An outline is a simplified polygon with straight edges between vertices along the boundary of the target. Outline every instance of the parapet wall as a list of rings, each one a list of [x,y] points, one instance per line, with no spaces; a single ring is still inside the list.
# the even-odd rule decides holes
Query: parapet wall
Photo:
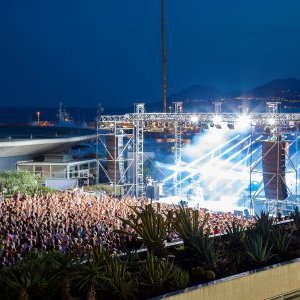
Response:
[[[299,298],[292,298],[295,299],[300,299],[300,258],[292,261],[275,265],[261,269],[243,273],[232,276],[212,282],[192,287],[178,292],[167,294],[156,299],[166,298],[172,300],[198,300],[202,299],[209,300],[242,300],[279,299],[284,299],[286,294],[299,292]],[[280,298],[279,296],[284,296]]]

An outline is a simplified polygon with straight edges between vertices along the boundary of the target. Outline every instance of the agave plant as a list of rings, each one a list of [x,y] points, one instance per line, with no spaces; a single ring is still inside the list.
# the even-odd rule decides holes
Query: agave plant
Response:
[[[139,282],[153,293],[162,291],[164,287],[170,286],[170,281],[172,282],[174,274],[174,267],[173,263],[168,260],[164,259],[160,259],[152,254],[148,254],[147,259],[141,263],[140,268],[140,275]]]
[[[255,221],[254,230],[261,235],[264,239],[268,239],[270,236],[270,235],[274,221],[273,217],[269,215],[270,214],[263,211],[261,211],[260,215],[257,215],[256,213]]]
[[[234,221],[231,222],[231,224],[227,224],[226,233],[229,239],[231,244],[234,246],[239,246],[241,243],[243,239],[245,232],[245,231],[242,225],[238,222],[234,220]]]
[[[291,242],[291,237],[289,237],[288,233],[283,230],[280,226],[278,230],[273,232],[272,234],[274,249],[276,252],[277,253],[283,255],[286,253]]]
[[[100,282],[99,283],[100,289],[108,293],[115,299],[135,299],[135,293],[137,285],[137,280],[132,274],[127,271],[126,263],[122,263],[117,257],[111,256],[106,263],[105,269]]]
[[[180,269],[179,267],[175,267],[173,273],[172,278],[172,282],[174,285],[175,289],[183,289],[187,287],[189,283],[189,276],[188,272],[185,271]]]
[[[167,239],[169,232],[169,224],[171,221],[165,216],[155,211],[151,205],[147,205],[144,207],[131,207],[134,213],[127,219],[120,218],[123,222],[135,230],[138,235],[142,238],[145,245],[149,251],[160,257],[166,256],[167,252],[165,248],[165,240]]]
[[[192,248],[196,251],[197,258],[201,258],[203,261],[205,266],[210,269],[215,269],[216,267],[217,262],[219,254],[219,252],[215,249],[214,240],[210,237],[209,232],[204,232],[203,228],[201,226],[198,231],[198,234],[193,236],[191,240],[191,244]]]
[[[295,206],[294,211],[292,214],[292,217],[294,221],[294,223],[298,231],[300,231],[300,216],[299,207],[297,206]]]
[[[270,259],[274,257],[274,255],[272,251],[273,246],[269,246],[269,242],[264,240],[263,236],[260,234],[256,234],[247,241],[246,246],[245,244],[247,253],[253,261],[259,265],[263,265],[269,261]]]
[[[181,206],[180,206],[178,211],[175,212],[175,216],[173,219],[173,225],[175,229],[180,236],[184,241],[184,242],[187,247],[191,246],[191,241],[193,237],[199,234],[199,230],[203,230],[204,227],[208,220],[209,215],[207,213],[203,221],[201,222],[199,218],[199,211],[197,210],[192,210],[192,209]]]

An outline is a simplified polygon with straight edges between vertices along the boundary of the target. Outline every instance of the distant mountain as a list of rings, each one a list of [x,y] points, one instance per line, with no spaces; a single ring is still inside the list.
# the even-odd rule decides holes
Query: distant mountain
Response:
[[[214,87],[208,86],[198,85],[194,85],[187,88],[181,90],[177,93],[173,94],[168,97],[170,101],[183,100],[181,101],[196,100],[211,100],[223,98],[233,98],[241,96],[258,97],[263,97],[268,98],[272,97],[285,98],[291,99],[300,98],[300,80],[292,78],[287,79],[278,79],[274,80],[250,90],[235,91],[225,92],[220,90]]]
[[[300,95],[300,80],[292,78],[288,78],[290,79],[277,79],[269,82],[261,86],[255,88],[251,90],[245,92],[246,95],[257,97],[275,97],[290,98],[299,97]]]

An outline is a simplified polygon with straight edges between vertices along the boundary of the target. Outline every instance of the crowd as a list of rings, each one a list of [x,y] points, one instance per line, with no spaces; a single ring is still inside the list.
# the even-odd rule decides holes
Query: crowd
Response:
[[[14,198],[3,200],[0,204],[0,264],[5,265],[13,264],[18,261],[33,249],[66,251],[70,250],[80,256],[90,252],[94,246],[99,245],[115,253],[125,252],[143,244],[135,232],[123,223],[119,218],[126,218],[133,213],[129,206],[144,206],[148,200],[137,200],[133,198],[122,198],[117,200],[107,195],[95,196],[90,194],[77,192],[59,192],[33,196],[16,194]],[[207,225],[210,229],[212,234],[216,234],[225,232],[227,224],[236,220],[246,228],[253,221],[240,216],[235,216],[230,213],[218,213],[210,212]],[[163,212],[175,207],[165,204],[153,204]],[[208,211],[199,208],[201,220]],[[177,238],[174,234],[171,238]]]

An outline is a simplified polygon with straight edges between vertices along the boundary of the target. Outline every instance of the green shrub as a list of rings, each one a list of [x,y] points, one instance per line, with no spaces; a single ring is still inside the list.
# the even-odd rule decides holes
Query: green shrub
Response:
[[[165,247],[165,242],[169,234],[170,225],[169,225],[171,221],[167,218],[155,211],[153,207],[149,204],[144,207],[131,207],[134,213],[130,215],[127,219],[120,218],[123,222],[133,229],[142,238],[145,245],[150,252],[159,257],[163,257],[167,255],[167,251]]]
[[[286,254],[289,246],[291,242],[291,238],[289,237],[288,233],[283,231],[282,227],[280,227],[277,229],[279,230],[273,231],[272,235],[273,241],[274,249],[278,254],[282,255]]]
[[[262,235],[258,234],[256,234],[248,240],[245,246],[246,246],[247,253],[253,261],[259,265],[263,265],[267,263],[274,255],[272,252],[272,246],[269,246],[269,244],[268,240],[264,241],[264,239]]]
[[[299,207],[297,206],[296,205],[293,214],[292,212],[292,217],[294,221],[294,223],[298,231],[299,230],[300,232],[300,216]]]
[[[273,217],[269,215],[270,214],[263,211],[261,211],[260,215],[258,215],[256,214],[255,220],[256,222],[254,226],[254,230],[259,234],[265,239],[269,239],[274,222],[274,221]]]
[[[176,289],[182,289],[187,287],[189,283],[189,276],[188,272],[185,271],[177,267],[174,268],[173,276],[172,280]]]
[[[141,285],[145,286],[148,290],[154,293],[163,291],[164,289],[173,284],[173,279],[174,267],[173,263],[168,260],[164,259],[160,259],[152,254],[148,254],[147,259],[142,262],[140,266],[140,281]]]
[[[36,176],[33,174],[29,172],[24,172],[9,171],[5,172],[0,172],[0,190],[5,190],[5,194],[12,195],[19,191],[22,194],[32,194],[38,191],[43,189],[41,180]]]
[[[112,185],[104,184],[99,184],[97,185],[85,186],[84,189],[85,192],[92,192],[99,191],[99,190],[104,192],[108,194],[109,195],[114,195],[115,193],[115,187],[116,189],[116,195],[114,196],[120,196],[124,195],[124,191],[122,186],[118,186],[118,184],[116,187]]]

